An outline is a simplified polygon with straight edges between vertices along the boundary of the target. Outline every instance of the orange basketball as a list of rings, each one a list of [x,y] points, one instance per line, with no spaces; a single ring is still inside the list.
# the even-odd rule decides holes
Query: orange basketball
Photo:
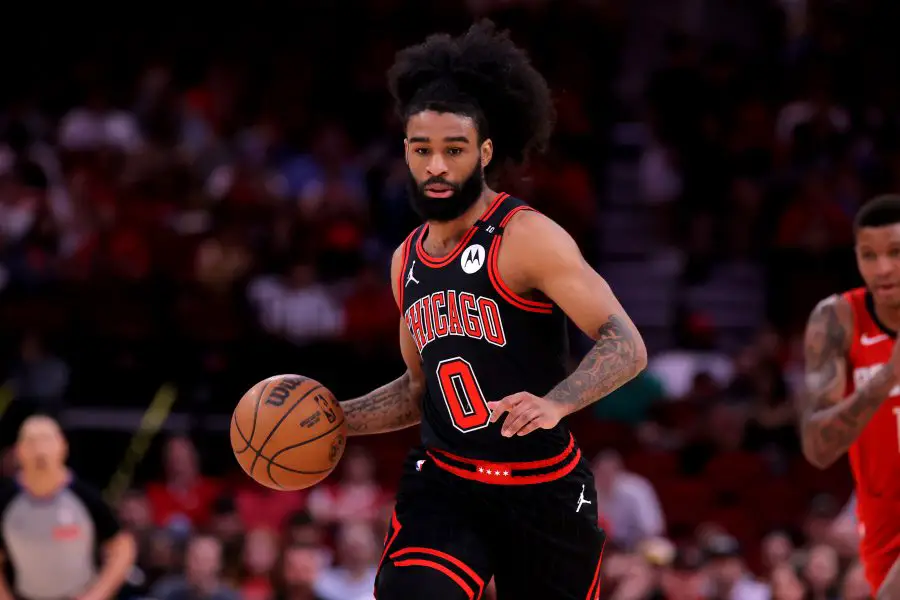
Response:
[[[230,431],[231,444],[236,457],[244,471],[260,484],[277,490],[295,490],[310,487],[328,476],[340,460],[346,444],[346,424],[342,409],[332,393],[318,382],[300,375],[278,375],[257,383],[242,397],[233,414]]]

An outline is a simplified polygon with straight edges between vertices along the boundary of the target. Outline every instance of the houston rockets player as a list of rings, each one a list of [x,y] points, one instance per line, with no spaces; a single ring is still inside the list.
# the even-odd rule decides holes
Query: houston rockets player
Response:
[[[426,223],[414,230],[394,254],[391,271],[394,294],[401,310],[400,345],[408,370],[399,379],[365,396],[342,403],[352,435],[392,431],[421,422],[422,446],[410,452],[376,581],[377,600],[471,600],[479,598],[493,575],[500,599],[593,600],[600,594],[599,567],[605,535],[597,524],[596,494],[587,462],[561,420],[623,385],[647,365],[643,340],[603,279],[585,262],[572,238],[560,227],[519,200],[490,188],[486,181],[507,161],[518,162],[547,142],[552,128],[552,103],[547,84],[520,49],[485,21],[456,39],[440,34],[399,53],[389,74],[390,86],[405,127],[404,150],[410,173],[411,203]],[[578,368],[566,377],[566,315],[597,341]]]
[[[900,428],[900,346],[894,342],[900,327],[900,195],[876,197],[861,208],[855,219],[855,248],[858,267],[866,286],[821,301],[810,316],[805,337],[807,399],[801,415],[801,433],[804,454],[813,465],[824,469],[848,451],[856,487],[861,537],[860,551],[869,583],[879,599],[900,599]]]

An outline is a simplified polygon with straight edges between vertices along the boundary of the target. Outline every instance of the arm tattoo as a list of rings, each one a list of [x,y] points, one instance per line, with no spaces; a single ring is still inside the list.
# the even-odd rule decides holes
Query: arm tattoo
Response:
[[[412,380],[409,370],[398,379],[359,398],[347,401],[341,403],[347,421],[349,434],[354,435],[372,434],[397,430],[417,424],[421,418],[421,387]]]
[[[849,333],[846,326],[841,322],[836,299],[830,298],[821,302],[812,313],[808,322],[804,344],[806,397],[800,412],[801,421],[800,426],[804,454],[813,465],[824,468],[830,465],[850,447],[888,395],[894,383],[893,365],[887,364],[866,384],[845,399],[846,365],[846,352],[849,345]]]
[[[597,341],[574,372],[546,395],[547,399],[572,406],[570,412],[578,410],[609,394],[636,376],[643,368],[646,362],[645,352],[631,329],[617,315],[612,315],[598,330]]]

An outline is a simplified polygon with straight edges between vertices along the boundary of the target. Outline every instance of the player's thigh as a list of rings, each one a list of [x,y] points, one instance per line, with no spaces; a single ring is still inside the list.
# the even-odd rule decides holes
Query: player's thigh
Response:
[[[546,600],[594,600],[599,596],[600,582],[600,565],[606,535],[598,525],[596,506],[597,502],[592,479],[572,477],[552,486],[553,493],[543,495],[539,492],[519,503],[512,512],[517,516],[508,522],[503,534],[492,547],[496,561],[495,574],[498,600],[512,600],[531,597]],[[584,499],[591,504],[578,502],[583,482],[585,486]]]
[[[376,579],[376,600],[416,600],[424,598],[436,600],[473,600],[481,597],[493,572],[488,548],[467,506],[465,496],[438,479],[431,481],[427,474],[421,476],[422,481],[409,482],[410,475],[404,477],[397,505],[392,517]]]

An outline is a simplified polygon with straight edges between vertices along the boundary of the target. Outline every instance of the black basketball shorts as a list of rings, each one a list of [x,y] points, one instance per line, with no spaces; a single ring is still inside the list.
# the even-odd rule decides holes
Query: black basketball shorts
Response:
[[[490,579],[495,578],[498,600],[597,600],[600,589],[600,563],[606,534],[598,527],[597,500],[591,472],[573,443],[565,452],[569,455],[532,463],[484,463],[436,451],[414,450],[407,459],[376,579],[376,600],[476,600],[481,598]]]

